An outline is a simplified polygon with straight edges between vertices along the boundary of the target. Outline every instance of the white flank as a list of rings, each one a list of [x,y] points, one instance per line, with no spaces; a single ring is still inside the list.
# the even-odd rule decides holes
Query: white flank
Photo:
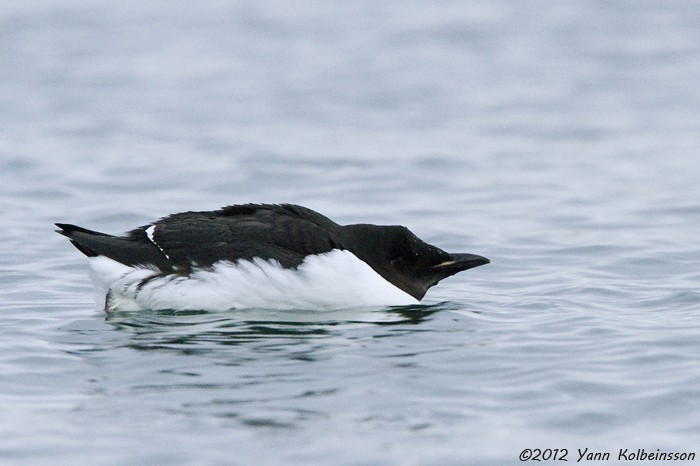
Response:
[[[207,269],[197,269],[188,277],[172,275],[149,279],[139,288],[144,279],[158,274],[157,270],[145,267],[129,267],[105,257],[95,257],[89,259],[93,274],[93,278],[102,293],[109,294],[108,310],[175,309],[223,310],[240,308],[329,310],[362,307],[418,304],[417,300],[387,281],[349,251],[335,250],[328,253],[310,256],[296,269],[284,269],[277,261],[257,259],[237,262],[220,261]]]

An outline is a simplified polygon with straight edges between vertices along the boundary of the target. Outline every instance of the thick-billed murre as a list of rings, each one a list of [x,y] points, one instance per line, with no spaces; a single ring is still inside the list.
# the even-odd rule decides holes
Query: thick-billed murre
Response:
[[[230,206],[214,211],[188,212],[174,214],[118,237],[67,224],[56,223],[60,230],[89,260],[94,281],[105,298],[105,310],[182,309],[222,310],[236,308],[321,309],[416,304],[423,298],[427,290],[441,280],[464,270],[490,263],[485,257],[472,254],[451,254],[424,242],[403,226],[382,226],[367,224],[340,225],[313,210],[295,205],[248,204]]]

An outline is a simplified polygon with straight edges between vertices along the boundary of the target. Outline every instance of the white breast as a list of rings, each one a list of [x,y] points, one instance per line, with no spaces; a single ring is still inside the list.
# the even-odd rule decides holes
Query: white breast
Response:
[[[102,293],[109,294],[106,310],[181,309],[224,310],[242,308],[297,309],[324,310],[364,307],[417,304],[417,300],[387,281],[349,251],[334,250],[328,253],[310,256],[295,269],[285,269],[277,261],[257,259],[235,262],[222,261],[207,269],[196,269],[188,276],[171,275],[152,278],[139,287],[144,279],[157,275],[158,271],[145,267],[129,267],[102,256],[89,258],[94,280]]]

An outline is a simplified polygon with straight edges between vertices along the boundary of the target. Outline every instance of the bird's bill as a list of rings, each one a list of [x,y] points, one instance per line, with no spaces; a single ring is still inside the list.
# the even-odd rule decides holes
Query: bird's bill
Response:
[[[490,259],[474,254],[463,253],[461,254],[450,254],[451,258],[448,260],[434,266],[432,267],[435,269],[442,270],[461,271],[465,270],[490,263]]]

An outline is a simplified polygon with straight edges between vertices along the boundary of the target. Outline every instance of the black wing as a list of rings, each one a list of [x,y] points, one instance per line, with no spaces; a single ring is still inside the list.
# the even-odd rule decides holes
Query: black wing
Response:
[[[278,260],[283,267],[297,267],[307,255],[328,252],[335,248],[343,248],[343,228],[324,216],[304,207],[292,205],[247,204],[230,206],[217,211],[205,212],[188,212],[172,215],[154,223],[153,241],[177,268],[186,269],[193,265],[207,267],[220,260],[236,261],[257,258]],[[145,237],[148,225],[129,232],[130,237]]]

